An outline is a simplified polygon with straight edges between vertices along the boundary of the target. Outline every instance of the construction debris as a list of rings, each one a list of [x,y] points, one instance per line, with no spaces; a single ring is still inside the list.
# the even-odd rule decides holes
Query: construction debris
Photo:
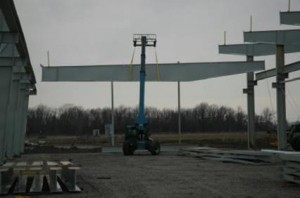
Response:
[[[195,148],[190,148],[180,149],[179,154],[179,155],[186,156],[191,156],[196,157],[202,159],[212,160],[224,162],[238,163],[242,164],[255,165],[261,165],[273,163],[277,160],[275,154],[268,152],[255,151],[243,150],[227,150],[208,147],[193,147]]]
[[[27,162],[9,162],[0,167],[0,195],[15,194],[42,193],[80,192],[81,190],[76,184],[76,171],[81,168],[75,165],[69,161],[60,161],[56,162],[52,161],[35,161],[31,163]]]

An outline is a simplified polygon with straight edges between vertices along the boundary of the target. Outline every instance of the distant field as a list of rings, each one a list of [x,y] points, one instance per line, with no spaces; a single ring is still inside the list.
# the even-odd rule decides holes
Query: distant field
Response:
[[[211,146],[228,147],[235,148],[233,147],[242,148],[247,148],[247,136],[246,132],[233,133],[223,132],[216,133],[183,133],[181,136],[181,144],[197,144],[201,146]],[[40,137],[34,136],[27,138],[31,142],[38,142],[42,143],[46,145],[68,145],[85,144],[101,146],[109,146],[112,139],[108,136],[103,135],[99,137],[87,136],[52,136]],[[158,140],[163,144],[175,144],[179,143],[179,134],[153,134],[152,137],[157,140]],[[258,132],[257,135],[257,142],[258,146],[269,147],[271,142],[275,141],[275,135]],[[124,135],[115,135],[115,145],[122,145],[124,139]]]

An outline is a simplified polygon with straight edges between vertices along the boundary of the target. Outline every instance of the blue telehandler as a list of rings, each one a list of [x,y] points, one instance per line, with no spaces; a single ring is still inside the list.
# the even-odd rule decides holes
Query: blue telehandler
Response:
[[[133,41],[134,47],[139,46],[141,47],[141,55],[140,78],[140,82],[139,105],[138,114],[134,125],[128,125],[125,134],[125,140],[123,144],[123,155],[133,155],[136,150],[147,150],[153,155],[158,155],[160,152],[160,143],[152,139],[148,130],[147,127],[148,122],[145,116],[145,90],[146,70],[145,66],[146,56],[146,47],[149,46],[156,47],[156,35],[152,34],[135,34],[133,37]]]

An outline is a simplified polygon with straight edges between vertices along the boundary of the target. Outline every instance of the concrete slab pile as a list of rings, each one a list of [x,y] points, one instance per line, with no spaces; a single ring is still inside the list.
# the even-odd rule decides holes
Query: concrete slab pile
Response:
[[[0,97],[0,166],[7,160],[20,155],[24,150],[24,142],[26,127],[29,95],[36,94],[35,82],[36,82],[25,40],[15,7],[12,0],[2,0],[0,3],[0,88],[1,92]]]
[[[195,147],[193,148],[188,148],[182,149],[179,151],[179,155],[190,156],[206,160],[210,160],[235,163],[253,165],[263,165],[273,163],[276,161],[275,154],[266,152],[255,151],[243,150],[228,150],[206,147]]]
[[[281,154],[280,156],[283,162],[282,171],[282,178],[286,181],[298,184],[300,184],[300,155],[299,153],[297,154]]]

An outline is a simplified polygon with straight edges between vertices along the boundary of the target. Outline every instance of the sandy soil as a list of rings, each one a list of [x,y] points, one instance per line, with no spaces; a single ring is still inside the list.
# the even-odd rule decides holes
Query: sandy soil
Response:
[[[284,182],[280,177],[280,165],[272,165],[256,166],[226,163],[204,160],[189,157],[177,156],[177,152],[163,152],[158,156],[153,156],[143,152],[133,156],[124,156],[120,153],[93,153],[71,154],[39,154],[23,155],[19,160],[59,160],[72,159],[74,163],[79,164],[83,167],[78,173],[78,185],[83,189],[82,193],[71,194],[69,193],[50,195],[36,195],[33,197],[135,197],[181,197],[216,197],[220,198],[225,197],[242,197],[249,198],[254,197],[287,198],[300,196],[300,186],[295,185]]]

